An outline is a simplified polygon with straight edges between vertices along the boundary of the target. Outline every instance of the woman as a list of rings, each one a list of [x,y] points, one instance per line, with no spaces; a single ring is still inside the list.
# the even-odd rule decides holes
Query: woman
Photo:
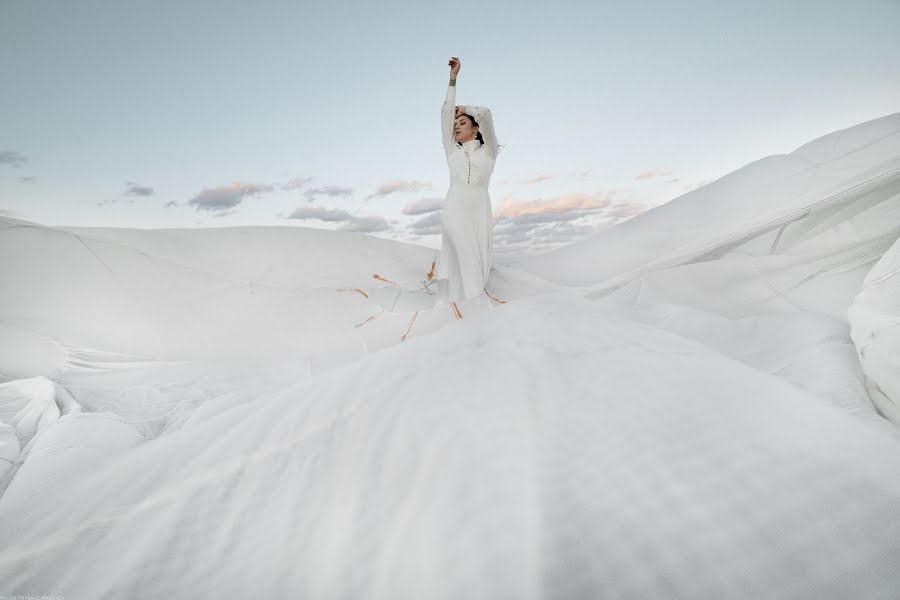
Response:
[[[498,152],[498,148],[490,110],[484,106],[455,106],[456,81],[460,68],[459,57],[452,57],[448,63],[451,67],[449,84],[441,115],[443,143],[450,173],[450,186],[446,196],[442,218],[442,247],[437,261],[438,267],[437,277],[442,297],[451,304],[457,318],[463,318],[456,302],[486,294],[492,298],[485,286],[491,269],[493,242],[491,203],[488,188]],[[434,275],[434,264],[429,279]]]

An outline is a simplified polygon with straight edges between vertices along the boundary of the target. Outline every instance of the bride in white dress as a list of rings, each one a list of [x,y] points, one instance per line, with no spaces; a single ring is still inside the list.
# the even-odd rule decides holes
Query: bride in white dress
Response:
[[[491,203],[488,188],[498,152],[498,147],[490,111],[487,107],[468,105],[455,106],[456,80],[461,66],[458,57],[452,57],[449,62],[451,69],[446,98],[441,110],[441,123],[444,148],[450,173],[450,184],[444,204],[442,219],[442,247],[436,263],[439,294],[442,303],[450,302],[457,318],[462,318],[457,302],[486,294],[499,302],[503,302],[490,295],[485,286],[492,266],[493,237]],[[429,279],[434,275],[434,264]]]

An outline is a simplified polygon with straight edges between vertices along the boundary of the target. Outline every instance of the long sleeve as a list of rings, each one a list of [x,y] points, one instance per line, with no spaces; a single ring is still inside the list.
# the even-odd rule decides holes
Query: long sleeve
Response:
[[[455,117],[455,113],[456,85],[448,85],[447,95],[441,110],[441,123],[443,143],[445,153],[449,158],[449,154],[456,144],[453,132]]]
[[[498,152],[498,145],[491,113],[490,109],[480,106],[467,105],[465,112],[473,117],[478,124],[480,132],[484,141],[485,147],[491,155],[496,159]]]

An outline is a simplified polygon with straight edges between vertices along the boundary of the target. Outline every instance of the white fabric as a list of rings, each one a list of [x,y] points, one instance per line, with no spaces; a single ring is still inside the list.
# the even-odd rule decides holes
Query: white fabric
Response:
[[[880,411],[894,423],[900,426],[900,239],[898,239],[866,276],[861,290],[855,297],[848,311],[851,333],[865,378],[865,384],[869,395]]]
[[[83,471],[62,496],[39,496],[11,511],[0,497],[0,578],[9,594],[54,591],[74,600],[108,597],[149,598],[283,597],[400,599],[405,598],[893,598],[899,593],[900,445],[790,385],[692,342],[573,299],[550,295],[522,300],[488,316],[373,355],[371,359],[291,385],[233,388],[247,399],[210,417]]]
[[[456,85],[449,85],[441,113],[441,123],[444,148],[449,170],[450,184],[445,200],[442,217],[442,247],[437,261],[438,305],[482,296],[490,273],[493,249],[493,227],[489,184],[496,160],[498,148],[490,109],[478,106],[466,106],[466,113],[472,116],[478,124],[484,144],[475,139],[460,144],[455,141],[454,130]]]

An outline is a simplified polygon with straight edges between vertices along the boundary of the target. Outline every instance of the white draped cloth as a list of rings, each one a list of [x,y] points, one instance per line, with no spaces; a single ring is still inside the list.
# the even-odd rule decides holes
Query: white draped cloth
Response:
[[[478,124],[484,143],[475,139],[459,144],[454,137],[455,104],[456,85],[448,85],[446,98],[441,111],[443,142],[450,175],[450,184],[445,201],[442,218],[442,246],[437,261],[436,278],[438,282],[439,304],[466,300],[483,295],[492,265],[493,237],[491,203],[488,188],[496,159],[498,148],[490,110],[486,107],[466,105],[465,112],[473,117]]]

